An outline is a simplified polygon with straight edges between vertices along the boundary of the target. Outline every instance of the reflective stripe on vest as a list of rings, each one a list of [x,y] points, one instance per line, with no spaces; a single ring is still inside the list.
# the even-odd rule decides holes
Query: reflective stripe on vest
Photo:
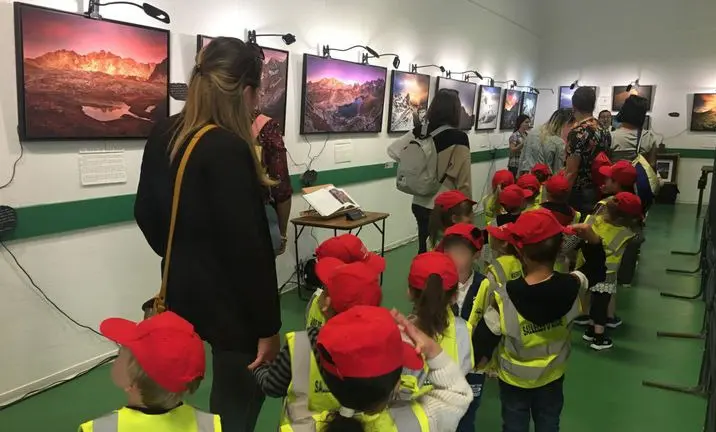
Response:
[[[376,415],[366,415],[361,413],[357,413],[355,418],[363,424],[366,430],[405,432],[429,432],[429,421],[422,406],[416,402],[398,405],[390,408]],[[281,425],[280,432],[315,432],[323,430],[327,426],[327,421],[334,412],[324,412],[314,416],[310,422],[302,422],[298,424],[294,423]]]
[[[605,221],[603,216],[588,216],[586,223],[590,225],[596,234],[601,238],[606,258],[605,264],[606,270],[606,283],[616,283],[617,279],[616,273],[618,272],[627,241],[634,237],[634,233],[627,228],[613,225]]]
[[[400,431],[417,431],[421,430],[421,424],[416,414],[410,405],[401,405],[403,406],[392,407],[389,411],[396,428]]]
[[[489,264],[491,264],[495,274],[496,278],[496,282],[505,284],[509,280],[504,269],[504,268],[499,260],[500,259],[495,259]]]
[[[325,324],[326,320],[324,315],[320,308],[318,299],[322,293],[322,289],[317,289],[314,293],[307,305],[305,316],[306,316],[306,328],[311,327],[320,327]]]
[[[93,432],[123,432],[120,419],[121,417],[119,412],[115,412],[106,416],[105,416],[92,421],[92,428]],[[197,410],[192,408],[196,422],[196,432],[214,432],[215,416],[212,414]],[[151,429],[152,432],[161,432],[161,430]],[[133,431],[126,431],[129,432],[137,432],[135,428]],[[147,431],[150,430],[148,425]]]
[[[312,351],[308,334],[304,331],[287,334],[287,342],[291,359],[291,366],[292,380],[290,385],[285,403],[286,413],[289,419],[301,419],[310,418],[313,414],[308,408],[310,372]]]

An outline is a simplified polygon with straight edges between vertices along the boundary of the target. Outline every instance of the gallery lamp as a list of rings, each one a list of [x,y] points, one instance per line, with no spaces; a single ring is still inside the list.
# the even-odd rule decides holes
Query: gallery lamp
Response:
[[[290,45],[296,42],[296,38],[293,34],[289,33],[283,34],[274,33],[268,34],[257,34],[255,30],[249,30],[247,39],[249,43],[257,44],[257,37],[280,37],[286,45]]]
[[[322,48],[323,57],[327,58],[330,57],[330,52],[333,51],[345,52],[353,49],[360,48],[364,49],[373,57],[379,57],[379,54],[374,50],[368,46],[364,45],[355,45],[348,48],[342,49],[332,48],[328,45],[324,45]]]
[[[411,63],[410,68],[411,73],[417,73],[419,68],[420,69],[430,67],[439,69],[442,73],[446,73],[446,69],[442,66],[433,64],[425,65],[418,66],[417,64],[412,64]]]
[[[575,89],[575,87],[578,87],[579,83],[578,85],[578,80],[576,80],[572,82],[569,87],[571,89]]]
[[[508,84],[510,89],[513,89],[518,86],[517,81],[515,80],[509,80],[505,81],[497,81],[495,82],[501,83]]]
[[[398,55],[393,53],[384,53],[380,54],[377,56],[370,55],[366,53],[364,53],[362,57],[362,63],[364,64],[368,64],[368,59],[371,58],[377,58],[385,56],[394,56],[393,62],[392,62],[394,69],[398,69],[400,65],[400,59]]]
[[[636,80],[628,84],[628,85],[626,88],[626,92],[630,92],[634,87],[638,92],[639,88],[639,79],[637,78]]]
[[[451,72],[457,74],[462,74],[465,81],[470,81],[468,80],[472,77],[470,74],[475,75],[473,76],[479,79],[483,79],[482,75],[477,71],[473,70],[467,70],[469,71],[455,72]]]
[[[486,76],[481,79],[484,79],[488,81],[489,86],[494,86],[495,80],[493,77]]]
[[[146,15],[164,23],[169,24],[170,22],[170,17],[166,12],[154,6],[147,3],[139,4],[127,1],[114,1],[106,3],[102,3],[98,0],[90,0],[88,10],[86,14],[89,18],[101,20],[102,18],[99,12],[100,6],[105,6],[121,4],[131,5],[143,9]]]

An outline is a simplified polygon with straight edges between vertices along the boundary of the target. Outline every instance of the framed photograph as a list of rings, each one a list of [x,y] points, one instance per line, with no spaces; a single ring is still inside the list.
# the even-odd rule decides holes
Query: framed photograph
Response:
[[[633,87],[628,93],[626,89],[628,86],[614,86],[612,96],[612,111],[619,111],[622,107],[626,99],[631,95],[638,95],[646,98],[649,102],[649,110],[652,106],[653,86],[640,85]]]
[[[197,53],[211,42],[214,38],[209,36],[199,34],[198,36],[197,34]]]
[[[437,90],[448,89],[457,91],[462,107],[459,129],[464,130],[471,130],[475,122],[475,106],[477,90],[477,84],[470,82],[439,77],[437,81]]]
[[[477,119],[475,127],[476,130],[493,130],[497,128],[500,105],[500,99],[503,88],[491,86],[480,86],[479,91],[479,95],[477,107]]]
[[[558,107],[559,109],[568,108],[572,108],[572,97],[574,93],[578,87],[573,88],[575,89],[570,89],[570,86],[559,86],[559,100]],[[595,86],[586,86],[592,88],[596,92],[598,87]]]
[[[694,94],[693,105],[692,109],[690,130],[700,132],[704,131],[711,132],[716,132],[716,93],[701,93],[697,94]]]
[[[258,109],[263,114],[274,119],[279,123],[281,134],[285,135],[285,126],[287,99],[288,62],[289,56],[289,52],[284,50],[262,47],[264,55],[259,103]]]
[[[505,89],[502,108],[500,127],[501,130],[514,129],[518,117],[521,109],[522,101],[522,92],[517,90]]]
[[[657,154],[656,163],[656,169],[657,175],[667,183],[672,183],[677,181],[677,179],[679,156],[678,154]]]
[[[390,96],[388,132],[393,133],[411,131],[416,126],[416,120],[419,125],[424,121],[427,113],[430,89],[430,75],[411,73],[395,70],[392,72]]]
[[[382,129],[382,124],[386,86],[387,68],[304,54],[300,134],[332,133],[379,133]]]
[[[524,92],[523,94],[520,112],[520,114],[524,114],[528,116],[533,124],[536,112],[536,106],[538,95],[537,93],[528,92]]]
[[[20,140],[142,139],[148,136],[155,123],[168,117],[169,107],[168,77],[169,69],[169,32],[165,30],[109,20],[94,20],[81,15],[19,3],[14,4],[19,127]]]

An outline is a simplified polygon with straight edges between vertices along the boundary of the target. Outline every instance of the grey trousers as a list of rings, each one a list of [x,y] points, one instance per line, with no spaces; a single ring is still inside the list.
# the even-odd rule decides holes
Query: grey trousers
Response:
[[[210,394],[210,409],[212,413],[220,415],[222,424],[222,431],[227,432],[253,432],[265,397],[254,376],[246,367],[255,359],[255,355],[233,351],[223,351],[212,347],[213,371],[212,386]]]

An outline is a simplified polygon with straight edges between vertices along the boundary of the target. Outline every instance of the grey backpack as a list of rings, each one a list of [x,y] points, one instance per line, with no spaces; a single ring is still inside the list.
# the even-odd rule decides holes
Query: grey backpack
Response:
[[[413,138],[398,151],[398,163],[396,181],[396,186],[398,190],[410,195],[431,197],[436,194],[447,177],[447,172],[440,176],[438,172],[438,154],[433,137],[453,127],[445,125],[438,128],[429,134],[427,132],[427,123],[422,128],[421,135]],[[448,167],[452,164],[452,153]],[[454,155],[455,147],[452,152]]]

